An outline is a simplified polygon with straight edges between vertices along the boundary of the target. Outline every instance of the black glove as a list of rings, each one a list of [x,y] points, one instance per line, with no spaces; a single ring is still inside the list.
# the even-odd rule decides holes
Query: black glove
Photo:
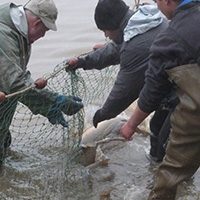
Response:
[[[107,118],[101,114],[101,109],[100,109],[98,110],[97,110],[93,118],[93,124],[96,129],[98,125],[98,123],[100,123],[102,121],[106,120]]]

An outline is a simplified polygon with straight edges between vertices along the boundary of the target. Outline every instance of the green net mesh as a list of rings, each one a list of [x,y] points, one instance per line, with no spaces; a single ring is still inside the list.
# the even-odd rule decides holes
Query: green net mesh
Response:
[[[55,67],[52,77],[48,80],[48,84],[46,88],[63,95],[72,95],[80,97],[84,104],[84,108],[74,115],[70,116],[64,115],[69,127],[65,128],[60,125],[53,125],[49,123],[48,119],[39,114],[35,116],[25,105],[16,100],[23,97],[23,93],[12,98],[5,105],[1,103],[1,112],[6,105],[5,120],[1,119],[1,125],[8,122],[12,117],[12,121],[9,129],[12,136],[12,142],[6,154],[5,162],[1,171],[0,179],[1,183],[0,190],[0,199],[81,199],[88,198],[88,194],[85,189],[88,187],[87,170],[80,162],[80,154],[81,148],[79,145],[81,140],[81,136],[85,129],[92,126],[92,118],[94,113],[105,101],[112,87],[118,71],[118,66],[112,66],[103,70],[91,70],[85,71],[79,68],[75,73],[67,72],[63,70],[56,74],[55,73],[65,65],[66,61],[64,61]],[[17,106],[15,110],[15,101],[17,101]],[[79,193],[78,190],[86,192]]]

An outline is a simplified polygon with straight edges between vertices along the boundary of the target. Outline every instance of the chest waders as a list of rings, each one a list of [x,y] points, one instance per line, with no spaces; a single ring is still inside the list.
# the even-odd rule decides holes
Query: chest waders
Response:
[[[6,151],[9,146],[10,146],[11,142],[11,135],[9,129],[10,123],[11,125],[12,120],[17,104],[17,98],[11,98],[5,101],[6,102],[1,103],[0,110],[0,167],[3,165],[6,154]]]
[[[159,168],[156,184],[153,191],[152,191],[149,199],[153,200],[154,199],[171,200],[175,199],[177,187],[179,183],[190,178],[194,174],[198,168],[200,163],[200,107],[200,67],[196,64],[190,64],[173,68],[167,71],[168,74],[171,80],[178,86],[177,93],[180,101],[171,117],[171,122],[172,130],[170,134],[170,140],[168,144],[165,157],[162,163]]]

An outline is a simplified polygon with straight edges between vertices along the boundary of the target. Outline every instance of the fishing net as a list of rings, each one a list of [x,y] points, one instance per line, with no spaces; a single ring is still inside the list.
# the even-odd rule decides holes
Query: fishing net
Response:
[[[84,190],[84,185],[79,182],[84,182],[84,178],[87,173],[80,161],[80,153],[81,149],[79,145],[81,140],[81,136],[85,129],[92,125],[91,121],[94,113],[103,104],[109,93],[112,87],[118,71],[118,66],[114,66],[101,70],[90,70],[86,71],[79,69],[74,72],[66,72],[63,68],[66,62],[66,60],[56,66],[49,79],[46,88],[50,90],[67,96],[71,95],[80,97],[84,104],[84,108],[77,113],[71,116],[64,115],[68,125],[67,129],[60,125],[53,125],[49,123],[48,119],[39,114],[35,115],[23,104],[18,100],[23,97],[24,93],[19,94],[15,97],[12,97],[5,105],[1,103],[1,107],[6,106],[6,115],[8,117],[3,123],[7,123],[13,114],[12,122],[9,128],[12,138],[12,142],[7,153],[3,169],[0,178],[1,183],[0,192],[0,199],[78,199],[85,199],[77,194],[77,190]],[[16,110],[14,105],[17,100]],[[45,77],[50,76],[45,74]]]

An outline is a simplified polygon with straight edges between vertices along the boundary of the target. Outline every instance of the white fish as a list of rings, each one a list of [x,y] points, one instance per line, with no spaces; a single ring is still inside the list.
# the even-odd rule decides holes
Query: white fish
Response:
[[[81,142],[81,146],[85,148],[90,147],[96,147],[99,143],[103,143],[108,142],[114,140],[124,140],[120,134],[120,130],[123,125],[127,120],[123,118],[119,117],[116,117],[116,118],[109,120],[104,121],[98,124],[98,127],[96,128],[93,127],[89,129],[85,132],[83,133]]]
[[[120,130],[123,125],[127,120],[124,119],[119,117],[116,117],[116,118],[109,120],[104,121],[100,123],[99,123],[97,128],[92,127],[83,133],[81,143],[82,149],[84,153],[84,161],[87,166],[92,164],[95,163],[94,167],[95,166],[102,165],[107,165],[110,159],[101,151],[100,144],[118,140],[122,141],[126,141],[125,140],[120,134]]]
[[[118,117],[108,120],[99,123],[97,128],[92,127],[85,131],[82,136],[81,145],[82,149],[84,153],[84,157],[85,163],[86,165],[90,165],[98,161],[102,164],[108,164],[109,158],[104,155],[99,146],[100,145],[104,143],[108,143],[114,141],[127,141],[121,136],[120,131],[121,127],[128,121],[124,117],[118,116]],[[140,133],[144,133],[144,130],[139,130],[141,129],[137,128],[136,132]]]

